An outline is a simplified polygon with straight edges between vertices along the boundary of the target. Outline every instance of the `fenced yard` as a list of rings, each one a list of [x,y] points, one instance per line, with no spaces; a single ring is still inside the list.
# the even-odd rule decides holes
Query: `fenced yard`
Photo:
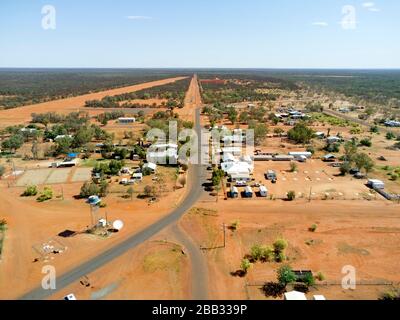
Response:
[[[25,171],[22,175],[20,175],[15,185],[18,187],[24,187],[30,185],[60,184],[64,183],[73,182],[82,182],[90,180],[91,174],[91,168],[49,168],[45,169],[29,169]]]

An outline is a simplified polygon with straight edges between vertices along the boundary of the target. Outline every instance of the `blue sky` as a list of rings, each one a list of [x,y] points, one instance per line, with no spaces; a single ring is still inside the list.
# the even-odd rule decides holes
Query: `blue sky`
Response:
[[[378,0],[374,1],[354,0],[150,0],[143,1],[133,0],[0,0],[0,67],[172,67],[302,68],[400,68],[400,0]],[[53,5],[56,11],[56,28],[49,30],[42,29],[43,5]],[[354,7],[356,19],[355,29],[344,29],[342,9],[346,4]]]

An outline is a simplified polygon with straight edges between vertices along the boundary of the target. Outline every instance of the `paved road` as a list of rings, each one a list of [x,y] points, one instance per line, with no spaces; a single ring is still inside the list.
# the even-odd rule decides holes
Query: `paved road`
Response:
[[[199,165],[192,165],[189,170],[189,189],[186,197],[177,209],[167,216],[144,230],[132,236],[123,242],[96,257],[66,273],[58,277],[56,282],[57,290],[44,290],[41,286],[20,297],[21,300],[39,300],[44,299],[52,295],[56,292],[77,281],[84,276],[89,274],[99,268],[108,263],[141,244],[168,226],[173,225],[196,203],[202,192],[202,180],[205,170],[203,166]],[[197,262],[201,259],[196,252],[196,248],[193,248],[193,244],[182,236],[183,244],[186,248],[186,245],[190,256],[194,258],[194,264],[197,269]],[[195,131],[200,132],[200,110],[196,109]],[[196,287],[194,287],[196,298],[204,298],[204,289]],[[199,275],[195,274],[196,278]],[[204,265],[204,263],[198,266]]]
[[[207,263],[199,246],[195,244],[191,238],[176,224],[172,226],[171,230],[174,235],[176,239],[185,249],[190,259],[191,263],[192,285],[192,296],[191,296],[193,300],[208,300],[208,270]]]

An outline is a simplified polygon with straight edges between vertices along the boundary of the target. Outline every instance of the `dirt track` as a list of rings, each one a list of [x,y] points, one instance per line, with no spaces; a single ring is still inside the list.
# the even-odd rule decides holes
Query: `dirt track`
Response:
[[[182,118],[185,120],[192,121],[195,117],[195,111],[202,103],[199,87],[197,75],[194,75],[191,82],[185,98],[184,108],[177,110],[177,112],[180,116]]]
[[[91,100],[98,100],[108,96],[113,96],[129,92],[133,92],[157,86],[161,86],[184,79],[187,77],[178,77],[145,83],[114,89],[79,96],[75,97],[52,101],[17,108],[13,109],[3,110],[0,111],[0,120],[1,118],[0,128],[3,128],[7,126],[29,122],[31,118],[31,114],[33,113],[56,112],[60,114],[64,114],[75,111],[82,110],[86,101]]]

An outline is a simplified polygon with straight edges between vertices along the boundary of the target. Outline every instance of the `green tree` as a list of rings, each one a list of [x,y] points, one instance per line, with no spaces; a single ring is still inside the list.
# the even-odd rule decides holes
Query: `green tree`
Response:
[[[220,185],[221,183],[221,181],[225,174],[223,170],[217,169],[213,171],[212,176],[212,183],[215,187]]]
[[[293,128],[288,131],[288,138],[293,141],[297,143],[301,143],[304,144],[310,143],[311,140],[314,136],[314,131],[310,128],[304,123],[297,123]]]
[[[230,107],[228,110],[228,119],[232,122],[230,123],[235,124],[237,120],[238,116],[238,112],[237,111],[234,107]]]
[[[298,170],[298,166],[295,162],[291,162],[290,165],[290,172],[296,172]]]
[[[99,187],[99,196],[104,197],[106,197],[108,193],[109,189],[109,184],[107,180],[106,179],[102,179],[100,182]]]
[[[72,141],[74,141],[71,138],[66,136],[66,137],[61,138],[56,140],[56,144],[55,151],[56,154],[66,154],[70,152],[71,150]]]
[[[264,123],[260,123],[256,124],[255,123],[251,123],[248,128],[254,130],[254,141],[256,145],[260,145],[266,138],[269,131],[268,127]]]
[[[83,198],[88,198],[91,196],[95,195],[99,196],[100,194],[100,189],[98,185],[92,182],[85,182],[81,188],[80,193],[80,197]]]
[[[354,157],[357,152],[357,145],[354,140],[352,141],[347,141],[344,145],[344,153],[345,161],[349,162],[351,164],[353,161]]]
[[[344,176],[349,173],[352,168],[351,165],[351,163],[347,161],[343,162],[340,166],[340,171],[343,176]]]
[[[33,141],[31,150],[32,154],[34,160],[37,160],[38,158],[38,143],[35,139],[35,141]]]
[[[85,145],[91,141],[93,139],[94,135],[94,131],[89,127],[82,127],[80,128],[79,128],[73,139],[72,144],[73,147],[75,148],[79,148]]]
[[[22,146],[24,142],[24,140],[23,136],[19,134],[16,134],[7,139],[2,142],[2,146],[3,148],[11,151],[14,152]]]
[[[133,199],[134,190],[132,186],[131,186],[127,189],[127,193],[131,200]]]
[[[249,113],[246,111],[242,111],[244,112],[240,113],[239,120],[240,123],[247,124],[249,122],[250,118]]]
[[[373,161],[367,154],[363,153],[357,153],[354,158],[354,162],[357,168],[357,169],[361,170],[364,169],[367,174],[372,170],[374,166],[374,162]]]

